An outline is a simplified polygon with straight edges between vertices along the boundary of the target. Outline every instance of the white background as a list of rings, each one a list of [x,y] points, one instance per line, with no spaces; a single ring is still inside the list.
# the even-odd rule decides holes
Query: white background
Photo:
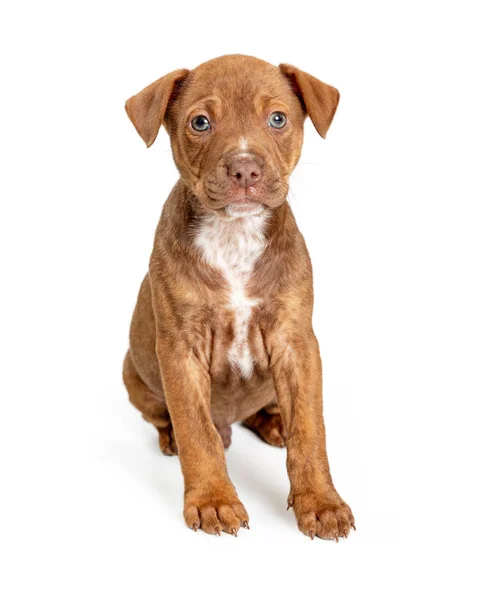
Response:
[[[371,2],[109,2],[9,2],[1,8],[1,301],[1,580],[3,599],[241,598],[477,598],[478,489],[477,484],[478,324],[478,35],[472,2]],[[124,113],[124,100],[165,73],[227,53],[252,54],[276,64],[288,61],[339,88],[342,101],[325,142],[307,121],[303,158],[292,179],[291,204],[309,247],[315,272],[315,326],[323,355],[328,446],[334,482],[355,513],[358,531],[338,544],[308,539],[297,530],[292,513],[285,510],[288,489],[284,451],[267,446],[238,426],[227,459],[231,477],[251,517],[251,530],[217,538],[189,531],[182,521],[182,483],[178,459],[161,456],[154,430],[129,403],[120,376],[131,314],[151,250],[154,230],[164,201],[177,176],[164,130],[148,152]]]

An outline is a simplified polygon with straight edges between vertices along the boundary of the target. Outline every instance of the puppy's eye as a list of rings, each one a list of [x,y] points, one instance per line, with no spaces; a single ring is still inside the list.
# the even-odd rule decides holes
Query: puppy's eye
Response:
[[[194,130],[201,132],[205,131],[211,128],[210,122],[208,120],[204,115],[198,115],[200,116],[196,116],[191,122],[191,125]]]
[[[280,129],[284,127],[286,125],[287,119],[285,114],[281,112],[277,111],[271,114],[269,120],[269,125],[274,128]]]

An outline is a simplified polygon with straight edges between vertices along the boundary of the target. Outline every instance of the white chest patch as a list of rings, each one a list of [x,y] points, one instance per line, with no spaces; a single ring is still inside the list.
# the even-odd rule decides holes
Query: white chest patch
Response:
[[[255,262],[265,249],[266,243],[264,233],[264,228],[269,215],[265,212],[260,214],[247,216],[235,219],[222,219],[213,214],[204,218],[196,234],[195,241],[196,246],[201,249],[204,259],[210,266],[220,270],[226,281],[230,290],[229,303],[224,307],[235,312],[234,331],[234,339],[231,347],[228,352],[228,359],[232,367],[238,370],[244,378],[249,378],[253,370],[253,358],[248,344],[249,324],[252,309],[260,300],[247,297],[246,292],[246,287]]]

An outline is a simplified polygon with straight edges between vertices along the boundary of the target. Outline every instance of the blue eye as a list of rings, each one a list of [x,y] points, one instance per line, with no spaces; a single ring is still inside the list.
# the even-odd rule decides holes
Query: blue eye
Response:
[[[204,115],[198,115],[200,116],[196,116],[191,122],[191,125],[194,130],[201,132],[205,131],[211,128],[210,122],[208,120]]]
[[[286,116],[283,112],[276,111],[271,114],[269,120],[269,125],[272,127],[279,129],[283,128],[286,124],[287,120]]]

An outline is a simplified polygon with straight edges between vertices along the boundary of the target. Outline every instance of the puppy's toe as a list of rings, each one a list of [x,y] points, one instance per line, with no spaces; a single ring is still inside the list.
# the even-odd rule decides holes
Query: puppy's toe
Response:
[[[240,520],[235,513],[231,505],[226,504],[219,506],[217,514],[222,526],[223,531],[227,532],[236,536],[241,526]]]
[[[201,522],[201,528],[207,533],[220,535],[223,528],[221,524],[214,506],[207,505],[200,508]]]

